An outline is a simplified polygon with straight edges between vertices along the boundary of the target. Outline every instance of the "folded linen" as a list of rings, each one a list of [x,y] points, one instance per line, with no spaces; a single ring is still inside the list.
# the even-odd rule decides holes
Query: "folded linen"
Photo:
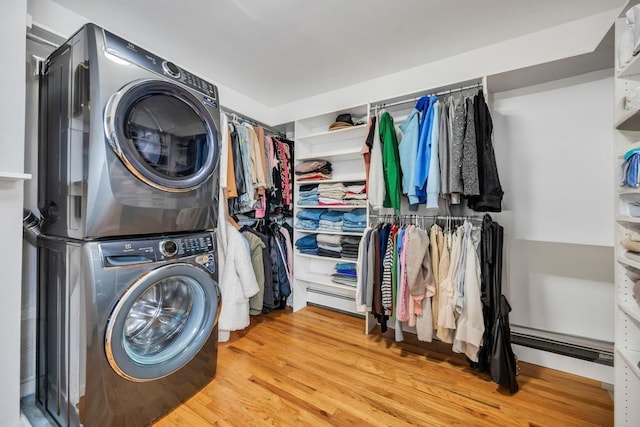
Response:
[[[303,174],[305,175],[300,175],[296,177],[297,181],[322,180],[320,179],[331,179],[332,175],[329,173],[311,172],[313,173]]]
[[[341,245],[342,241],[342,237],[343,236],[339,235],[318,234],[317,237],[317,242],[320,243],[339,245]]]
[[[340,211],[328,210],[321,212],[320,216],[319,217],[320,220],[334,222],[338,222],[342,221],[342,220],[344,213]]]
[[[320,256],[322,256],[334,258],[341,258],[341,254],[337,252],[332,251],[323,249],[322,248],[318,248],[318,250],[317,254]]]
[[[352,222],[366,222],[366,210],[364,209],[354,209],[354,210],[346,212],[345,212],[343,216],[345,220]]]
[[[305,161],[295,166],[295,174],[302,174],[314,171],[324,167],[328,167],[331,168],[331,163],[326,160],[320,159],[316,160],[311,160]]]
[[[295,246],[299,248],[312,248],[317,247],[317,241],[316,236],[317,235],[314,234],[310,235],[304,236],[300,238],[295,242]]]

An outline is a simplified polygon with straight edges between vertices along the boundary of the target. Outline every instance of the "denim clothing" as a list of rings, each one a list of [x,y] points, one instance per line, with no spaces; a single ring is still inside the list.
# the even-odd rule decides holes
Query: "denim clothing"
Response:
[[[430,136],[430,160],[429,169],[426,187],[427,197],[427,209],[434,208],[438,209],[438,201],[440,190],[440,174],[439,151],[440,102],[436,101],[434,105],[433,120],[432,130]]]
[[[336,263],[335,265],[335,269],[338,270],[342,270],[355,271],[357,267],[358,266],[354,263]]]
[[[297,205],[298,204],[300,206],[318,206],[318,201],[316,200],[301,200],[303,201],[298,201]]]
[[[336,211],[328,210],[326,211],[321,213],[319,217],[320,220],[333,222],[337,222],[342,221],[342,220],[344,213],[339,211]]]
[[[323,213],[324,212],[320,209],[305,209],[298,211],[296,217],[299,219],[318,221]]]
[[[296,223],[296,227],[297,229],[306,230],[310,230],[314,231],[318,229],[318,223],[317,221],[305,220],[298,220]]]
[[[366,210],[364,209],[354,209],[354,210],[347,212],[344,213],[343,218],[345,222],[366,222]]]
[[[315,234],[311,235],[304,236],[300,238],[295,242],[295,246],[300,249],[305,248],[307,249],[312,248],[317,248],[317,244],[316,235]]]

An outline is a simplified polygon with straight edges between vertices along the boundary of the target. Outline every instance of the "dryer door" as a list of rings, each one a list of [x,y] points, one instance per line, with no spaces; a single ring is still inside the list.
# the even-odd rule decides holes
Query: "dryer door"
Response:
[[[205,269],[196,264],[175,263],[152,270],[140,277],[125,291],[113,310],[107,324],[105,339],[106,355],[111,366],[117,374],[129,380],[141,382],[161,378],[178,370],[186,364],[197,354],[209,337],[218,319],[220,298],[218,286]]]
[[[203,102],[187,90],[170,82],[159,80],[140,80],[127,85],[110,98],[105,109],[104,124],[105,133],[114,151],[131,173],[150,186],[169,192],[183,192],[195,189],[211,176],[218,164],[219,152],[218,130],[214,121]]]

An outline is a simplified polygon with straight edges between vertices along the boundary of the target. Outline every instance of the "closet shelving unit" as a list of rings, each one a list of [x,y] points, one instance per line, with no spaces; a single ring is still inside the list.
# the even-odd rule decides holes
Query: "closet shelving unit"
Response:
[[[0,181],[11,182],[29,180],[33,177],[31,176],[33,175],[24,173],[12,172],[0,171]]]
[[[366,104],[347,109],[295,121],[295,165],[307,160],[320,159],[331,161],[332,167],[332,178],[327,180],[295,181],[294,199],[296,199],[301,185],[328,183],[351,183],[365,180],[365,170],[361,151],[369,126],[365,124],[329,131],[329,127],[339,114],[350,113],[354,120],[364,117],[368,124],[368,109]],[[339,262],[357,262],[353,259],[335,258],[314,255],[302,254],[294,250],[294,261],[295,265],[293,291],[293,310],[298,311],[309,303],[323,306],[332,309],[357,314],[355,302],[355,287],[332,282],[330,276],[334,271],[335,264]],[[329,232],[294,229],[294,241],[308,234],[326,234],[348,236],[362,236],[357,232]],[[347,211],[365,206],[300,206],[295,203],[294,208],[294,216],[302,209],[314,209]]]
[[[627,257],[620,242],[628,231],[640,231],[640,217],[631,217],[627,198],[637,194],[640,199],[640,190],[619,187],[615,203],[615,248],[616,252],[615,273],[615,292],[616,296],[615,321],[615,354],[614,364],[615,386],[614,394],[615,406],[615,426],[640,426],[640,406],[637,401],[640,391],[640,306],[633,296],[634,281],[632,277],[640,277],[640,262]],[[614,158],[615,166],[614,170],[619,171],[623,161],[620,156],[631,144],[640,140],[640,109],[625,110],[625,99],[632,91],[640,86],[640,54],[629,63],[615,72],[615,101]],[[625,26],[624,13],[616,20],[615,33],[617,47]],[[623,12],[640,2],[640,0],[630,0]],[[615,178],[615,185],[619,185],[621,178],[618,174]],[[616,66],[618,61],[616,48]]]

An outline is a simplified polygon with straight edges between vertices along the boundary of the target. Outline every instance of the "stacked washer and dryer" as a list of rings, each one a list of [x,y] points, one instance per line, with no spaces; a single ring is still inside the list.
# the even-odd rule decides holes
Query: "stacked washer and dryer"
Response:
[[[220,308],[214,229],[217,224],[217,209],[220,115],[217,87],[178,66],[93,24],[87,24],[51,55],[43,66],[40,85],[39,208],[43,217],[42,234],[38,241],[38,279],[37,402],[60,426],[144,426],[164,414],[208,384],[215,375],[217,358],[217,320]]]

